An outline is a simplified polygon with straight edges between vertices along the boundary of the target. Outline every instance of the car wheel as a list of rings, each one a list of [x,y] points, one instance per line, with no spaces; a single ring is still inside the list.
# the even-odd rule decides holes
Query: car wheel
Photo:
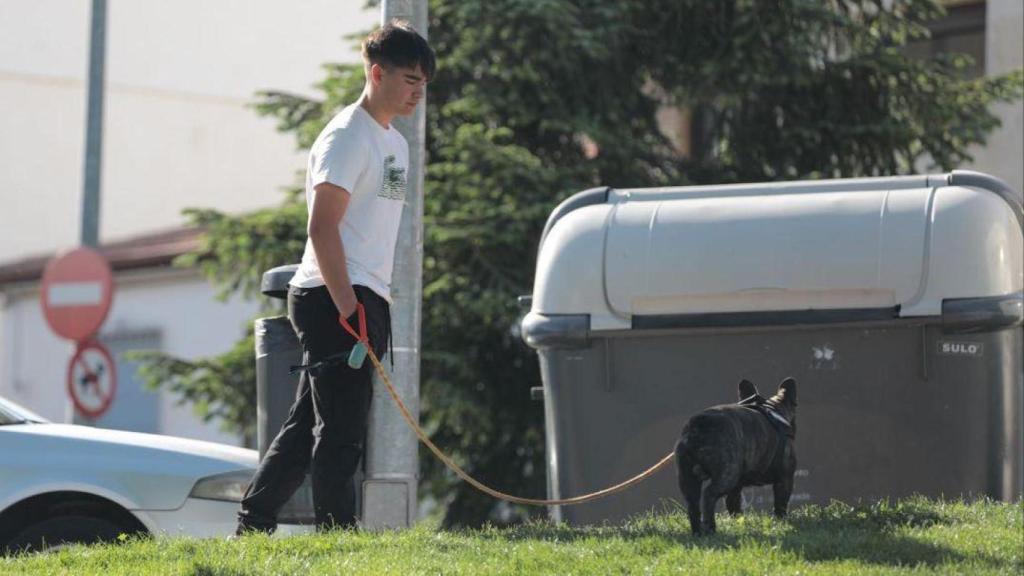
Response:
[[[116,541],[120,533],[124,532],[121,527],[108,520],[84,516],[67,515],[50,518],[30,525],[11,539],[7,544],[7,549],[12,552],[23,551],[39,551],[62,547],[69,544],[87,544]]]

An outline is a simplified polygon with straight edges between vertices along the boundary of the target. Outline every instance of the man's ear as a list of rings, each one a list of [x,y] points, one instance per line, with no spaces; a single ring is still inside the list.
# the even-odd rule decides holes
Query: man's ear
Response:
[[[793,405],[797,405],[797,388],[795,379],[791,377],[786,377],[780,384],[778,393],[783,396],[784,400]]]
[[[371,82],[375,85],[379,85],[381,83],[383,74],[384,72],[384,68],[378,64],[375,63],[370,65],[370,78]]]
[[[758,394],[756,386],[751,382],[745,379],[740,381],[738,388],[738,392],[739,400],[743,400],[752,396]]]

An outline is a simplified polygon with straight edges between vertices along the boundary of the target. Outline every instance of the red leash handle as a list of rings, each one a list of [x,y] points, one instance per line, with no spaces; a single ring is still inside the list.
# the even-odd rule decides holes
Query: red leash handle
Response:
[[[344,329],[358,341],[368,343],[368,337],[365,310],[362,303],[357,303],[357,310],[359,318],[359,324],[360,330],[358,334],[356,332],[343,316],[339,315],[339,320]]]

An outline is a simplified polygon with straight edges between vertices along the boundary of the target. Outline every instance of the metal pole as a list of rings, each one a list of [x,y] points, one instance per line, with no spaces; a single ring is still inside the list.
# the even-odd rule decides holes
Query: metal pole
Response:
[[[84,169],[82,212],[81,245],[93,247],[98,246],[98,232],[101,172],[104,87],[106,6],[106,0],[93,0],[92,7],[90,56],[88,86],[87,130]]]
[[[396,118],[394,125],[409,143],[409,166],[405,207],[396,248],[395,267],[392,280],[394,347],[394,369],[391,377],[400,396],[417,420],[419,414],[420,338],[422,286],[425,100],[409,118]],[[363,526],[368,529],[401,528],[410,526],[416,521],[418,470],[418,450],[417,439],[394,406],[381,382],[375,382],[366,459],[366,477],[363,484]],[[381,8],[381,24],[396,18],[405,20],[423,36],[427,37],[427,0],[383,0]]]
[[[106,7],[106,0],[93,0],[90,30],[90,59],[89,63],[87,112],[80,242],[82,246],[94,247],[98,246],[98,240],[102,147],[102,135],[104,91]],[[68,405],[72,423],[89,425],[93,425],[93,420],[80,414],[69,401]]]

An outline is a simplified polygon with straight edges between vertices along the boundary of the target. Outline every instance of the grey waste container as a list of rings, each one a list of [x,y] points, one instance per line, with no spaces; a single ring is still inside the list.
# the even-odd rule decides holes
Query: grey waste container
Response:
[[[539,251],[531,309],[520,324],[523,337],[539,354],[544,391],[549,497],[574,496],[622,481],[671,451],[686,418],[706,406],[735,401],[737,382],[746,377],[770,394],[784,376],[795,376],[799,385],[797,451],[799,463],[792,504],[900,497],[918,493],[933,496],[987,495],[1004,500],[1022,494],[1022,299],[1024,246],[1020,196],[999,180],[984,174],[957,171],[942,175],[650,189],[593,189],[576,195],[559,206],[549,218]],[[550,509],[553,518],[579,523],[619,520],[679,498],[674,465],[625,493],[585,505]],[[747,505],[771,504],[770,488],[745,490]]]
[[[287,417],[294,399],[300,375],[289,373],[290,367],[302,363],[301,347],[287,316],[256,319],[254,328],[256,360],[257,394],[257,440],[261,460]],[[312,503],[311,481],[308,472],[305,481],[280,511],[278,521],[285,524],[311,524],[316,521]],[[261,292],[268,297],[286,299],[288,282],[296,271],[298,265],[285,265],[266,271],[262,277]]]

